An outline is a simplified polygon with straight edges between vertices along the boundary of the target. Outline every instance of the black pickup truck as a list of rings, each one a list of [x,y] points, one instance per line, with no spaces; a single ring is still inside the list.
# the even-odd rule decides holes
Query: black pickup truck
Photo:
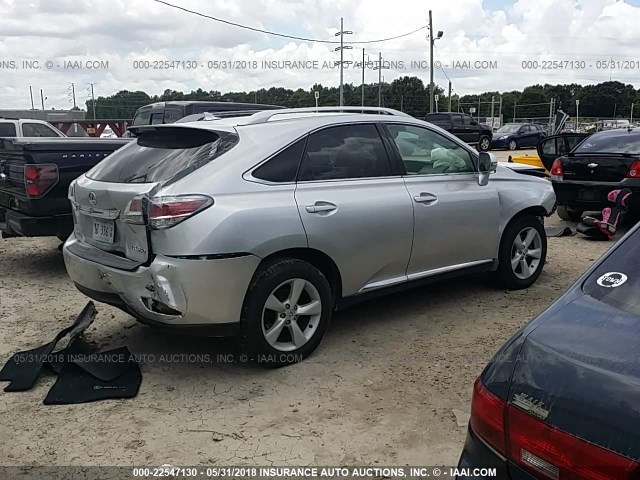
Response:
[[[67,197],[70,182],[87,171],[108,155],[133,139],[48,138],[1,138],[0,143],[0,228],[3,238],[19,236],[56,236],[61,239],[65,239],[73,232],[73,223],[71,206]]]
[[[425,120],[451,133],[465,142],[469,144],[476,145],[478,151],[487,151],[491,148],[492,138],[492,131],[491,127],[480,123],[468,114],[453,112],[442,112],[440,113],[430,113],[426,115]]]

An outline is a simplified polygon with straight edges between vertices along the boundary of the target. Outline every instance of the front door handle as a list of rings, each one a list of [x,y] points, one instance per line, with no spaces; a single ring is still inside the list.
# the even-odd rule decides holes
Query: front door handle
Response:
[[[315,213],[330,212],[336,210],[337,206],[334,204],[326,202],[317,202],[313,205],[307,206],[305,208],[308,213]]]
[[[413,198],[416,203],[421,203],[429,205],[437,202],[437,196],[434,195],[429,193],[423,192],[418,196],[414,196]]]

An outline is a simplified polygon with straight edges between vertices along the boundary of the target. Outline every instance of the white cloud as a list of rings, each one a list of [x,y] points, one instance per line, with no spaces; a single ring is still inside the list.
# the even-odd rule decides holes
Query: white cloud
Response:
[[[69,108],[67,89],[69,82],[75,82],[79,105],[85,104],[87,82],[95,82],[97,95],[108,95],[122,89],[161,93],[164,89],[237,91],[276,86],[308,89],[313,83],[338,84],[338,69],[322,68],[315,70],[265,70],[244,64],[234,65],[247,68],[207,69],[207,61],[261,62],[265,60],[315,60],[321,65],[340,59],[334,45],[293,41],[237,28],[182,12],[150,0],[27,0],[0,0],[0,77],[0,108],[29,107],[28,85],[44,90],[48,107]],[[595,83],[609,79],[609,70],[598,70],[599,62],[611,58],[629,61],[632,68],[613,70],[610,77],[640,87],[640,60],[637,27],[640,22],[640,8],[620,0],[517,0],[504,10],[490,11],[483,7],[483,0],[453,0],[433,3],[434,30],[444,30],[444,37],[437,41],[437,57],[448,69],[456,93],[516,89],[532,83]],[[295,0],[168,0],[181,6],[235,22],[294,35],[334,40],[341,16],[345,17],[345,29],[354,31],[349,40],[384,38],[412,30],[427,23],[427,6],[423,0]],[[410,69],[410,61],[428,61],[426,30],[391,42],[364,46],[373,59],[380,50],[388,61],[405,62],[404,70],[384,70],[385,80],[413,73],[428,81],[429,71]],[[197,69],[133,69],[135,60],[196,61]],[[523,71],[522,60],[573,60],[578,68]],[[95,59],[110,62],[107,70],[44,68],[47,59],[60,66],[66,60],[86,61]],[[452,70],[452,61],[492,60],[498,64],[494,70]],[[345,73],[345,81],[360,84],[361,72],[352,66]],[[40,61],[40,70],[20,69],[22,58]],[[355,45],[353,50],[345,50],[346,59],[360,61],[362,45]],[[438,84],[447,85],[442,71],[434,72]],[[367,71],[367,82],[377,81],[377,72]],[[16,60],[18,69],[4,68]]]

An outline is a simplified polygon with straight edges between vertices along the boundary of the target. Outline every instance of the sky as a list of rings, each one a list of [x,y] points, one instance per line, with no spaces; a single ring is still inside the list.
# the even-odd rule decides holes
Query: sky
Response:
[[[0,0],[0,108],[31,108],[29,89],[32,85],[35,106],[39,109],[41,88],[47,109],[73,107],[70,82],[74,83],[77,104],[83,108],[92,82],[96,96],[108,96],[120,90],[142,90],[150,94],[161,94],[165,89],[182,90],[252,91],[273,86],[310,89],[313,84],[339,85],[339,69],[333,65],[341,57],[334,44],[288,39],[246,30],[181,11],[153,0]],[[343,16],[346,41],[359,42],[389,38],[416,30],[428,24],[428,9],[433,11],[434,32],[443,31],[443,37],[435,41],[435,82],[446,89],[450,78],[454,94],[517,90],[534,83],[571,83],[592,84],[612,79],[640,86],[640,0],[394,0],[165,0],[170,3],[222,19],[283,34],[334,42]],[[429,30],[423,29],[411,35],[385,42],[349,45],[343,52],[345,61],[361,61],[363,46],[369,63],[365,71],[366,83],[376,83],[380,72],[372,69],[381,51],[384,60],[382,74],[387,82],[404,75],[415,75],[429,83]],[[345,66],[344,81],[360,85],[362,76],[361,66],[353,63]]]

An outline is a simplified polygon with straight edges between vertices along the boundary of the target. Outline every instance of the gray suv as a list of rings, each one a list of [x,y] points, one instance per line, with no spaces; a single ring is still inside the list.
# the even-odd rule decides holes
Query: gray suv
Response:
[[[67,271],[79,289],[89,297],[121,308],[146,324],[178,328],[204,327],[206,334],[236,334],[243,350],[266,363],[278,365],[294,362],[313,352],[325,334],[333,311],[355,300],[454,273],[489,270],[506,289],[526,288],[536,281],[544,265],[547,245],[541,218],[552,213],[556,198],[549,182],[499,166],[491,153],[479,153],[438,127],[390,109],[351,107],[263,111],[245,117],[133,128],[138,140],[118,150],[70,185],[69,198],[73,206],[75,230],[63,248]]]

